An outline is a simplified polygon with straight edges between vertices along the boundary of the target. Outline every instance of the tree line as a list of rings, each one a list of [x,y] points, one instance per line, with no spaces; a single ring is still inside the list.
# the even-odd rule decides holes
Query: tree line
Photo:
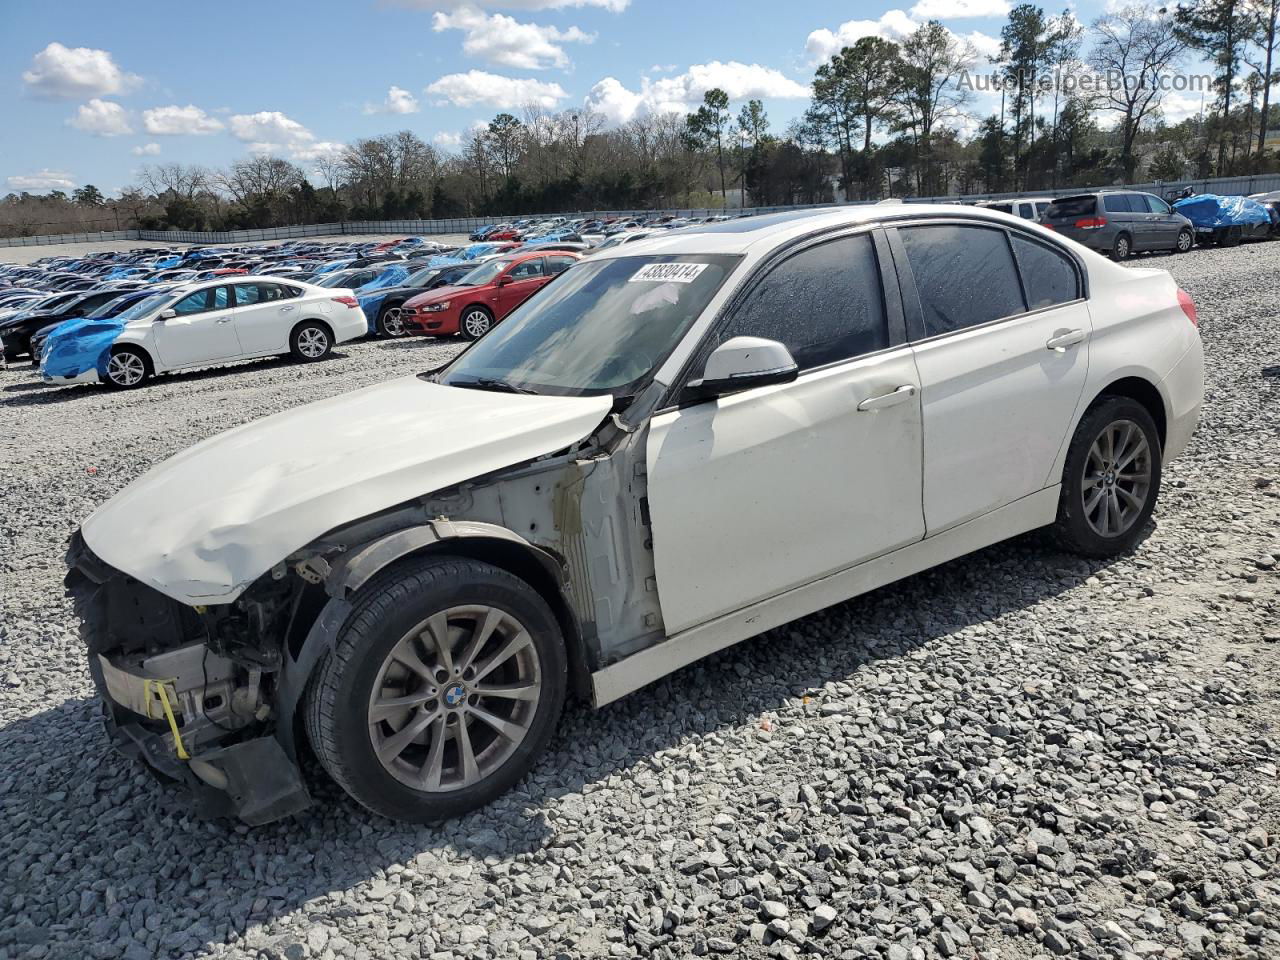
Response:
[[[91,184],[70,194],[12,194],[0,201],[0,233],[57,232],[59,222],[76,229],[113,229],[111,223],[155,229],[230,229],[328,221],[493,216],[576,210],[775,205],[861,199],[1054,189],[1151,179],[1169,180],[1280,171],[1280,157],[1268,145],[1268,131],[1280,127],[1270,93],[1277,80],[1276,31],[1280,0],[1191,0],[1169,7],[1134,3],[1083,25],[1068,10],[1055,15],[1030,2],[1014,6],[1000,34],[998,51],[987,56],[934,20],[897,40],[864,36],[816,67],[808,108],[782,130],[775,130],[760,99],[735,103],[723,89],[710,89],[692,113],[645,113],[615,127],[587,107],[554,112],[532,104],[475,127],[455,151],[440,151],[410,130],[359,140],[312,162],[310,172],[278,156],[250,156],[220,171],[179,164],[152,165],[119,199],[107,199]],[[1211,71],[1205,88],[1178,91],[1188,69]],[[975,105],[983,93],[1000,95],[998,108],[979,116]],[[1199,108],[1175,123],[1167,115],[1171,106],[1186,114],[1189,97]]]

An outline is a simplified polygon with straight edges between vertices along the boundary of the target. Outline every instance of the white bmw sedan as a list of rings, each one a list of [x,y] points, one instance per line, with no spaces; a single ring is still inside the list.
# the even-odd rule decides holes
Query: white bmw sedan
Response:
[[[305,808],[311,796],[298,761],[304,735],[327,774],[361,803],[392,818],[422,822],[460,813],[493,799],[525,774],[550,739],[568,695],[602,706],[712,652],[811,612],[1029,530],[1048,526],[1067,549],[1098,558],[1135,548],[1148,526],[1166,464],[1194,432],[1202,397],[1202,355],[1194,305],[1162,269],[1126,269],[1025,220],[969,207],[894,205],[776,214],[693,228],[601,252],[569,269],[445,367],[278,414],[209,440],[146,473],[88,518],[73,541],[67,585],[77,604],[109,730],[125,751],[198,794],[200,806],[260,823]]]
[[[367,334],[367,323],[352,290],[322,288],[311,284],[271,277],[238,276],[173,286],[137,302],[117,315],[68,321],[50,333],[39,358],[42,379],[51,384],[103,383],[116,388],[134,388],[156,374],[290,353],[302,363],[325,359],[335,345]]]

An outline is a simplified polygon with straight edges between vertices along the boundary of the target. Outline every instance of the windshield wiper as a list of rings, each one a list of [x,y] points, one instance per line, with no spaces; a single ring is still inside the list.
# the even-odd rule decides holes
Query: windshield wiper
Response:
[[[446,385],[464,388],[472,388],[493,390],[499,392],[529,395],[536,395],[536,391],[513,384],[497,378],[476,378],[472,379],[452,381]]]

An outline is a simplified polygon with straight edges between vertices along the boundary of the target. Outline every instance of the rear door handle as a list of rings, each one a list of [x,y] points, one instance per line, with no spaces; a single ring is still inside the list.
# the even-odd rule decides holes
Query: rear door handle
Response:
[[[1065,352],[1067,348],[1078,344],[1084,341],[1085,335],[1081,329],[1076,329],[1057,334],[1046,341],[1046,348],[1061,353]]]
[[[220,318],[215,323],[222,324],[231,322],[232,317],[226,317]]]
[[[891,407],[909,400],[915,396],[917,388],[915,385],[901,385],[892,392],[863,400],[857,405],[857,410],[861,412],[870,412]]]
[[[281,307],[281,312],[286,312],[290,311],[294,309],[293,305],[286,305]]]

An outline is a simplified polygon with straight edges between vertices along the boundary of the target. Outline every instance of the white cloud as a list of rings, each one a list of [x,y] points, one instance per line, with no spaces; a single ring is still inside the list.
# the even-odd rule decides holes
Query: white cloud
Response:
[[[706,64],[693,65],[680,75],[654,79],[643,76],[639,91],[630,90],[614,77],[606,77],[593,86],[586,98],[586,106],[602,114],[613,124],[624,123],[643,113],[690,112],[701,102],[706,91],[715,88],[724,89],[732,102],[753,98],[796,99],[809,97],[810,89],[775,70],[758,64],[713,61]]]
[[[920,0],[910,10],[911,16],[919,20],[940,20],[966,18],[995,17],[1004,17],[1009,13],[1010,5],[1006,0]]]
[[[133,132],[126,111],[119,103],[93,98],[87,103],[80,106],[76,114],[67,121],[72,126],[89,133],[106,137],[128,134]]]
[[[890,9],[877,20],[850,20],[839,25],[835,31],[823,28],[812,31],[806,41],[806,51],[813,63],[823,62],[863,37],[874,36],[898,42],[916,29],[920,24],[900,9]]]
[[[390,114],[409,114],[418,112],[420,107],[416,97],[409,91],[392,84],[383,103],[379,104],[365,104],[364,113],[369,114],[385,113]]]
[[[69,48],[57,42],[52,42],[33,57],[31,67],[21,75],[27,92],[37,97],[59,99],[79,99],[122,93],[141,83],[141,78],[124,72],[115,63],[110,53],[104,50],[83,47]]]
[[[1200,97],[1176,92],[1168,92],[1163,95],[1160,104],[1160,110],[1166,121],[1176,123],[1198,114],[1203,109],[1204,103]]]
[[[136,146],[131,149],[131,153],[136,156],[156,156],[160,154],[161,148],[158,143],[151,142],[143,145]]]
[[[874,36],[896,42],[900,42],[920,27],[922,22],[916,20],[900,9],[890,9],[877,20],[850,20],[839,25],[835,31],[823,28],[812,31],[806,40],[806,50],[813,64],[823,63],[863,37]],[[976,30],[963,35],[948,30],[958,41],[971,43],[982,61],[998,54],[1001,44],[1000,40]],[[960,5],[967,3],[980,4],[988,0],[922,0],[912,10],[913,15],[924,4],[939,5],[944,2]]]
[[[22,191],[64,190],[72,190],[77,186],[73,174],[63,171],[54,171],[43,169],[34,174],[9,176],[6,181],[7,185],[10,189]]]
[[[304,126],[278,111],[262,111],[252,114],[230,116],[229,125],[232,135],[243,142],[250,144],[250,151],[261,153],[277,152],[283,147],[301,147],[316,140],[314,135]]]
[[[546,69],[551,67],[564,68],[570,64],[562,43],[592,43],[596,38],[574,26],[562,31],[554,27],[521,22],[502,14],[487,15],[475,7],[461,7],[454,13],[436,12],[433,18],[433,31],[460,30],[464,32],[463,52],[493,64],[520,69]]]
[[[484,105],[505,109],[513,109],[529,102],[550,110],[569,95],[559,84],[527,78],[512,78],[475,70],[443,76],[424,89],[426,93],[437,98],[437,103],[465,107]]]
[[[427,10],[451,11],[463,8],[520,10],[531,11],[573,8],[598,8],[615,13],[623,12],[628,6],[631,0],[394,0],[398,5]]]
[[[454,131],[442,131],[435,134],[432,138],[432,143],[437,146],[446,149],[455,150],[461,147],[463,138],[462,134]]]
[[[308,174],[316,172],[316,166],[320,160],[339,157],[346,149],[346,145],[338,142],[323,141],[304,144],[297,144],[290,148],[290,159],[305,170]]]
[[[207,115],[205,111],[193,105],[182,106],[170,105],[143,110],[143,125],[146,132],[153,135],[206,135],[222,130],[224,126],[221,121]]]

